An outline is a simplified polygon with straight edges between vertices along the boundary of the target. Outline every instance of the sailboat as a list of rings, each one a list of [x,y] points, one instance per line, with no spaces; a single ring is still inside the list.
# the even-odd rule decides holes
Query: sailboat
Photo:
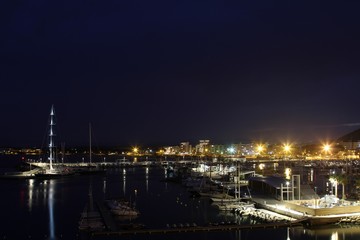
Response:
[[[71,169],[57,166],[54,165],[56,153],[55,138],[56,135],[54,131],[55,123],[55,110],[53,105],[52,105],[50,113],[49,124],[49,135],[48,133],[49,141],[48,149],[49,151],[49,157],[48,155],[49,164],[45,166],[42,170],[35,174],[35,177],[45,177],[47,178],[73,175],[74,173]]]
[[[76,169],[76,171],[77,173],[82,175],[93,174],[104,174],[106,173],[106,169],[101,168],[100,169],[98,164],[93,165],[92,162],[92,143],[91,139],[92,139],[91,127],[91,123],[89,123],[89,159],[89,163],[85,166]]]

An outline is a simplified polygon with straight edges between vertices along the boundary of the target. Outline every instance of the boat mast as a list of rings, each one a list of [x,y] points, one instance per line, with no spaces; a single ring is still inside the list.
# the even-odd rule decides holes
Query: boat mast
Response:
[[[53,168],[52,164],[54,160],[55,155],[54,136],[55,138],[54,130],[53,130],[55,125],[54,118],[55,113],[54,108],[54,107],[52,104],[50,115],[50,120],[49,141],[49,166],[50,170],[53,170]]]
[[[241,180],[240,182],[241,176],[241,164],[239,160],[238,159],[239,164],[239,168],[237,169],[239,169],[238,180],[238,191],[239,197],[238,195],[239,199],[240,201],[241,199],[241,191],[240,193],[241,187]]]
[[[90,165],[92,162],[92,151],[91,144],[92,146],[91,139],[91,123],[89,123],[89,132],[90,146],[90,151],[89,149],[90,153]]]

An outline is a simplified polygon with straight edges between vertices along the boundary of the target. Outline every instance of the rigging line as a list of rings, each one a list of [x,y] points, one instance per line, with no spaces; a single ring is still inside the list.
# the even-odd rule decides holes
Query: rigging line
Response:
[[[50,120],[50,115],[48,115],[48,117],[47,121],[45,125],[45,130],[44,132],[42,141],[40,149],[41,149],[41,154],[39,156],[39,161],[41,157],[42,161],[46,161],[47,151],[48,150],[47,146],[44,145],[49,141],[47,141],[48,135],[49,130],[50,130],[49,126]]]

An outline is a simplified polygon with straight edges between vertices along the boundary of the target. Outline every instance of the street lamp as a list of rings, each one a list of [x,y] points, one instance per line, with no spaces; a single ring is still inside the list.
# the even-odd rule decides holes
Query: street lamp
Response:
[[[234,147],[230,147],[226,149],[228,150],[227,151],[232,155],[235,153],[235,148]]]
[[[323,150],[326,156],[328,156],[331,151],[331,145],[327,143],[326,142],[323,146]]]
[[[257,145],[257,150],[259,155],[261,155],[262,151],[264,150],[264,146],[262,144],[258,144],[260,145]]]
[[[135,147],[133,149],[134,154],[137,154],[138,153],[138,149],[139,148]]]
[[[286,158],[289,153],[291,150],[291,145],[287,143],[283,145],[283,150],[285,154],[284,157],[283,162],[283,166],[285,170],[285,164]]]
[[[287,155],[291,150],[291,145],[289,144],[284,144],[283,148],[285,153],[285,158]]]

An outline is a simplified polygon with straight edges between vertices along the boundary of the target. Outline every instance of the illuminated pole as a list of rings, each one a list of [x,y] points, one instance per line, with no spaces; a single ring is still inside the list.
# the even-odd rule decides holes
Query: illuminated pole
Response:
[[[257,150],[260,157],[262,153],[262,152],[264,149],[263,145],[261,144],[260,144],[257,146]]]
[[[325,157],[329,156],[329,154],[331,150],[331,145],[327,143],[323,145],[323,150],[325,153]]]
[[[89,158],[90,165],[92,162],[92,144],[91,139],[92,141],[91,136],[91,123],[89,123],[89,154],[90,160]]]
[[[285,167],[285,161],[287,156],[291,150],[291,146],[290,145],[286,143],[287,144],[284,144],[283,148],[285,153],[284,160],[284,169]]]
[[[50,122],[49,139],[49,166],[50,170],[53,170],[53,166],[52,164],[54,160],[55,156],[55,151],[54,138],[55,136],[54,131],[53,129],[55,125],[54,118],[55,112],[54,107],[52,104],[50,115]]]

